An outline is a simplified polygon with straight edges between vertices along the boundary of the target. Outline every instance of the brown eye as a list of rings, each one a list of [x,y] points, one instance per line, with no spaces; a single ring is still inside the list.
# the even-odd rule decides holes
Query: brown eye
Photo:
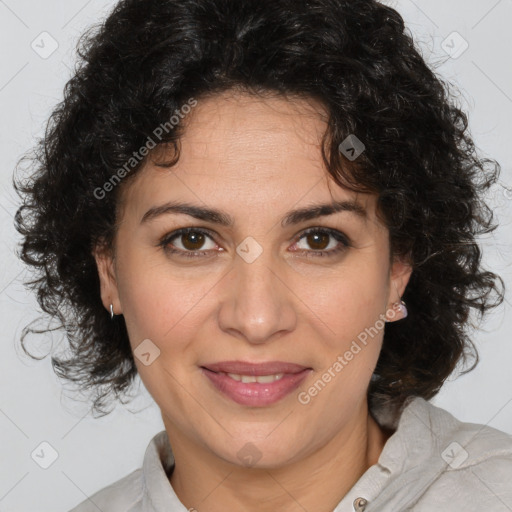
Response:
[[[190,233],[185,233],[181,235],[182,244],[185,249],[192,251],[199,250],[203,245],[205,241],[205,234],[198,232],[188,232]]]
[[[306,239],[310,247],[315,250],[324,250],[328,247],[331,235],[326,234],[317,232],[318,233],[311,233],[306,235]]]
[[[190,228],[183,228],[163,237],[159,243],[159,244],[167,252],[185,256],[194,256],[200,253],[200,254],[211,252],[211,249],[215,249],[216,244],[209,233],[198,229]],[[208,241],[210,241],[210,245],[208,247]]]
[[[349,239],[342,233],[336,230],[328,229],[313,228],[303,233],[296,244],[297,249],[293,249],[304,253],[308,256],[333,256],[345,250],[351,246]]]

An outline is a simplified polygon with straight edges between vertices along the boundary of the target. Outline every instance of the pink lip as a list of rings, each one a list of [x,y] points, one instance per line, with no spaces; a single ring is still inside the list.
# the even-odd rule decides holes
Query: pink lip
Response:
[[[211,364],[206,367],[201,367],[201,370],[214,386],[218,390],[238,404],[252,406],[268,406],[280,400],[297,388],[313,369],[290,363],[274,362],[255,364],[235,361]],[[271,383],[244,383],[231,378],[225,373],[231,373],[256,376],[284,373],[282,378]],[[223,368],[218,370],[215,368]]]

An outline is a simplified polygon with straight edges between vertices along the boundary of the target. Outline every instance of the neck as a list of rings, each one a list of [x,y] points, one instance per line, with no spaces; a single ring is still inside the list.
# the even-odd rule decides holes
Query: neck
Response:
[[[293,463],[272,469],[240,467],[216,456],[177,430],[173,425],[166,423],[166,430],[170,440],[175,460],[175,468],[169,480],[179,500],[188,508],[204,512],[223,512],[227,510],[241,510],[248,512],[290,512],[300,510],[314,510],[320,512],[331,512],[367,469],[376,463],[385,444],[392,432],[384,431],[369,414],[365,403],[355,421],[348,423],[345,429],[314,452]]]

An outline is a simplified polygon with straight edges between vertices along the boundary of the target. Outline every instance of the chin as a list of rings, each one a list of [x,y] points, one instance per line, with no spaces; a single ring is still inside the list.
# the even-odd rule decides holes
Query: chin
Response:
[[[242,467],[260,469],[275,469],[286,465],[292,462],[299,454],[297,450],[297,445],[291,437],[276,437],[272,440],[266,435],[260,438],[246,435],[241,438],[232,439],[228,446],[223,446],[221,450],[211,447],[216,454],[227,462]]]

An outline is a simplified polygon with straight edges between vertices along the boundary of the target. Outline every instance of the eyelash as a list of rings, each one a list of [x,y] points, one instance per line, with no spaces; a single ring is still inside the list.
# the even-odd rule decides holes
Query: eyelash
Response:
[[[332,257],[351,247],[351,243],[345,235],[338,231],[328,228],[317,228],[313,227],[303,231],[297,239],[295,243],[299,242],[306,236],[312,233],[330,235],[341,244],[337,248],[329,250],[298,250],[295,252],[310,253],[307,257]],[[181,228],[165,236],[159,241],[158,246],[162,247],[166,253],[175,254],[188,258],[207,256],[210,250],[204,251],[187,251],[171,248],[170,243],[176,238],[182,235],[192,233],[199,233],[207,236],[213,240],[212,234],[208,231],[198,228]]]

